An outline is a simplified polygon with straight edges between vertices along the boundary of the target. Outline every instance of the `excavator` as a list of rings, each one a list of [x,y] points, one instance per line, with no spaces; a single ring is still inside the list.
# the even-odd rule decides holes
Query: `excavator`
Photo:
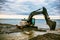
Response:
[[[50,30],[55,30],[56,26],[56,22],[51,20],[47,12],[47,10],[44,6],[42,9],[34,10],[36,11],[31,12],[28,18],[28,19],[23,18],[25,19],[21,19],[23,20],[19,23],[22,25],[16,27],[18,27],[18,28],[23,30],[24,28],[28,28],[28,30],[30,29],[33,30],[31,29],[38,30],[38,28],[39,27],[35,26],[35,18],[33,18],[33,16],[41,14],[43,14],[46,21],[46,24],[49,26]]]

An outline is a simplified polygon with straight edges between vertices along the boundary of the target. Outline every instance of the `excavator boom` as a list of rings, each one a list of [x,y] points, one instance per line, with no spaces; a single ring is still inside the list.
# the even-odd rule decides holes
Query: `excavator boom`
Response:
[[[36,15],[43,14],[45,18],[47,24],[50,28],[50,30],[55,30],[56,26],[56,22],[51,20],[50,19],[49,14],[48,16],[47,10],[44,6],[43,9],[39,9],[35,11],[31,12],[31,13],[28,18],[28,23],[29,21],[32,25],[32,17]],[[40,12],[40,10],[41,10],[41,11]]]

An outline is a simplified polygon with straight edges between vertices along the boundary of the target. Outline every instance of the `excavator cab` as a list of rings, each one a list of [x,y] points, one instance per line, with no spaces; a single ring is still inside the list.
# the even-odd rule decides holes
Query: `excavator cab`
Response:
[[[24,19],[21,20],[20,25],[22,26],[29,25],[32,26],[30,25],[34,26],[35,24],[35,18],[32,18],[31,22],[28,22],[28,20],[24,18]]]
[[[32,18],[32,25],[35,25],[35,18]]]

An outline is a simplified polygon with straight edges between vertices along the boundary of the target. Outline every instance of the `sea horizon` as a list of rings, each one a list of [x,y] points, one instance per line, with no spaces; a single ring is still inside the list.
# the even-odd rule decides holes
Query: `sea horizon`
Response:
[[[20,25],[21,19],[0,19],[0,23],[7,24],[18,25]],[[45,19],[35,19],[35,26],[38,26],[38,28],[49,28],[47,24],[46,23]],[[60,28],[60,19],[54,19],[51,21],[56,21],[56,28]]]

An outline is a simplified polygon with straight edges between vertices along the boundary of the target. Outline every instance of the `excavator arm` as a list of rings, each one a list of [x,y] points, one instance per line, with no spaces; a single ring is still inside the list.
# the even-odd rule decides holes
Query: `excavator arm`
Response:
[[[31,12],[28,18],[28,22],[32,22],[33,17],[32,19],[32,17],[36,15],[43,14],[45,17],[45,13],[46,15],[49,19],[49,14],[48,16],[47,10],[44,6],[42,9],[39,9],[35,11]]]
[[[47,10],[44,6],[42,10],[40,9],[37,10],[32,12],[31,13],[28,18],[28,23],[29,21],[31,25],[32,24],[32,20],[33,18],[32,17],[39,14],[43,14],[45,18],[47,24],[50,28],[50,30],[55,30],[56,24],[56,22],[51,20],[50,19],[49,14],[48,16]],[[40,10],[42,11],[39,11]]]

